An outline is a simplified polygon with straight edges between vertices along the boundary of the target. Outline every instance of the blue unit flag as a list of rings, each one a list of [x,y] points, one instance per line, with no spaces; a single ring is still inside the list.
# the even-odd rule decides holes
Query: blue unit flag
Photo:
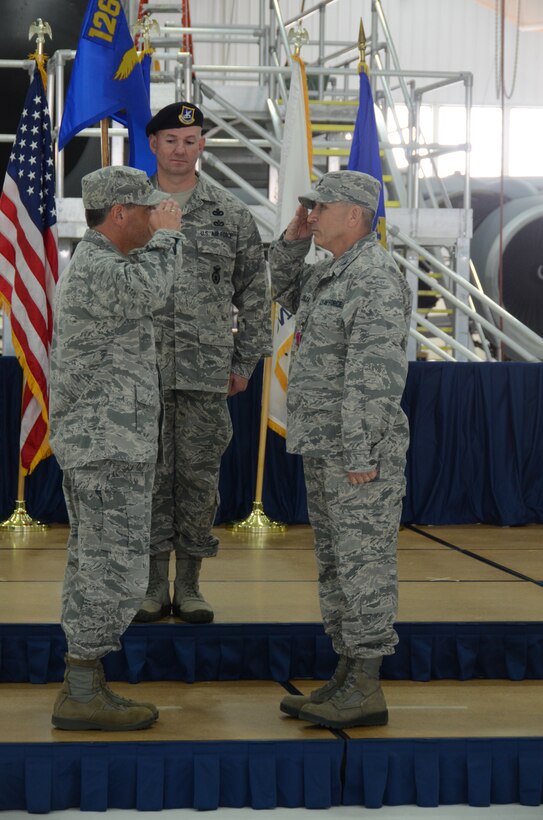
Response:
[[[375,217],[374,226],[382,243],[386,243],[386,223],[382,169],[373,97],[367,72],[363,69],[360,73],[359,105],[347,169],[369,174],[378,180],[381,184],[381,188],[378,207]]]
[[[145,128],[152,116],[149,101],[149,91],[138,55],[132,39],[120,0],[89,0],[66,98],[64,112],[59,135],[59,149],[63,148],[78,132],[110,116],[128,127],[130,148],[129,164],[152,175],[156,168],[156,161],[149,147]]]

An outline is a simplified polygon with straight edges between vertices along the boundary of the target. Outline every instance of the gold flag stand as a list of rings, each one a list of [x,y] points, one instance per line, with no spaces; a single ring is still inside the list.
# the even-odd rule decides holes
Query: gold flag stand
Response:
[[[0,531],[22,532],[37,531],[42,531],[47,529],[48,525],[32,519],[27,512],[24,498],[18,498],[15,502],[15,509],[9,518],[0,524]],[[23,478],[23,489],[24,487],[24,476]]]
[[[19,454],[19,462],[18,483],[17,498],[15,502],[15,508],[9,518],[0,523],[0,530],[5,531],[27,532],[47,529],[48,525],[34,520],[31,517],[27,512],[24,497],[25,476],[23,470],[21,461],[21,457]],[[21,398],[21,406],[25,385],[25,380],[23,376],[23,384]]]
[[[227,526],[235,533],[284,533],[287,528],[285,524],[274,521],[268,518],[263,509],[262,496],[268,417],[272,359],[269,357],[264,360],[262,402],[259,444],[255,498],[252,511],[247,518],[239,522],[235,522]]]

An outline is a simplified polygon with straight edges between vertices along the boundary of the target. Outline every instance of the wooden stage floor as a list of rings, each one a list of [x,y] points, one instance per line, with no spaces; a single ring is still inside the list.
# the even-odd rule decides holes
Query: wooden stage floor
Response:
[[[543,526],[503,528],[476,526],[403,528],[399,535],[400,621],[421,622],[542,621],[543,604]],[[215,608],[217,623],[303,623],[320,621],[310,527],[293,526],[283,535],[237,535],[222,527],[214,530],[222,542],[218,557],[203,562],[202,589]],[[173,682],[115,683],[114,688],[124,695],[154,701],[162,713],[157,724],[146,732],[107,734],[107,741],[275,740],[336,739],[338,734],[281,715],[278,706],[285,689],[277,681],[245,681]],[[403,680],[383,683],[390,711],[388,727],[348,730],[349,738],[543,737],[543,715],[540,682],[535,680],[511,681],[502,680],[432,681],[425,683]],[[58,624],[61,583],[65,559],[66,527],[54,526],[42,532],[23,534],[0,533],[0,622],[4,624]],[[50,715],[58,684],[41,685],[6,683],[0,685],[0,738],[2,742],[44,743],[104,740],[104,733],[68,733],[52,729]],[[317,683],[305,680],[289,682],[304,693]]]

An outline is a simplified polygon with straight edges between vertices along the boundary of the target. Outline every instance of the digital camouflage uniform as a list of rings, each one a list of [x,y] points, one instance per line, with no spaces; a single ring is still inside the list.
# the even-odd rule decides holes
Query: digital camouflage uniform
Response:
[[[287,400],[287,450],[303,455],[310,519],[314,529],[321,609],[324,625],[338,655],[353,658],[371,658],[393,653],[397,638],[393,628],[397,607],[396,545],[402,498],[405,490],[404,470],[409,428],[400,404],[407,371],[406,349],[411,309],[411,294],[404,278],[373,232],[363,238],[337,259],[329,258],[312,266],[304,263],[311,239],[289,242],[281,238],[272,244],[269,255],[273,298],[296,315],[296,328],[290,367]],[[368,472],[377,468],[378,477],[366,484],[350,485],[346,472]]]
[[[271,339],[270,307],[261,239],[255,223],[247,207],[231,194],[199,177],[197,185],[183,209],[183,266],[177,268],[173,288],[166,307],[155,316],[160,370],[165,391],[164,460],[159,460],[154,485],[151,548],[153,554],[175,551],[198,558],[216,555],[218,543],[210,535],[218,504],[218,483],[221,458],[231,438],[232,428],[226,400],[230,372],[249,378],[260,358],[269,354]],[[237,332],[233,335],[233,304],[237,309]]]
[[[164,304],[172,284],[175,266],[180,263],[179,232],[158,230],[144,248],[123,256],[99,231],[87,230],[59,281],[55,299],[55,324],[52,348],[50,418],[52,447],[64,474],[64,491],[71,524],[62,604],[62,626],[67,638],[69,655],[83,659],[95,659],[120,648],[119,638],[131,621],[145,593],[148,577],[151,494],[157,451],[160,396],[152,313]]]

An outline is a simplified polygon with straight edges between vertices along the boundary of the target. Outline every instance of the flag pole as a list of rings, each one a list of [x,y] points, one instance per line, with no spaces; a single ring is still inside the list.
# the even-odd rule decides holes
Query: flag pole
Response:
[[[366,41],[366,37],[362,19],[360,17],[359,32],[358,41],[359,61],[358,65],[357,70],[359,74],[363,71],[368,74],[368,67],[365,59]]]
[[[8,519],[0,523],[0,530],[17,531],[42,530],[49,526],[31,518],[26,509],[25,498],[25,475],[22,465],[22,458],[19,444],[18,480],[17,495],[14,510]],[[43,48],[46,34],[52,39],[51,25],[39,18],[29,26],[29,38],[36,35],[36,51],[28,56],[36,61],[45,89],[47,84],[47,76],[45,70],[45,63],[47,59]],[[21,398],[21,420],[22,418],[26,379],[23,371]]]
[[[48,525],[35,520],[31,518],[26,509],[24,490],[25,490],[25,476],[22,465],[21,453],[19,449],[18,476],[18,487],[14,510],[8,519],[0,523],[0,530],[17,531],[43,530],[48,528]],[[26,380],[23,373],[21,397],[21,410],[23,405],[23,398],[26,384]]]
[[[110,165],[109,136],[109,118],[105,118],[100,121],[101,133],[101,167],[106,167]]]
[[[234,532],[282,532],[286,531],[286,525],[271,521],[264,513],[262,501],[262,492],[269,411],[269,406],[272,371],[272,356],[264,360],[262,403],[260,430],[260,436],[255,497],[252,511],[248,518],[243,521],[235,523],[230,526]],[[289,32],[288,39],[294,48],[294,58],[300,58],[301,47],[310,40],[307,32],[303,27],[300,19],[297,27],[293,27]],[[272,326],[275,327],[275,313],[276,307],[275,303],[272,307]]]
[[[255,495],[252,511],[247,518],[239,522],[235,522],[229,526],[233,532],[270,533],[284,533],[287,528],[285,524],[271,520],[264,512],[262,499],[266,444],[267,438],[269,404],[272,361],[271,356],[264,359],[259,442]],[[274,317],[275,305],[272,305],[272,326]]]

